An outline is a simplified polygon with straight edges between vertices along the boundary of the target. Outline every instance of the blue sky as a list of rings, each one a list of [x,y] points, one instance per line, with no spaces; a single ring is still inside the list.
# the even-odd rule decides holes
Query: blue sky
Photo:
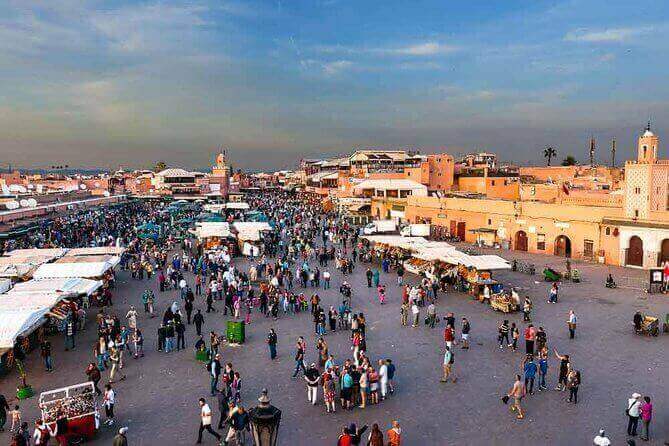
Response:
[[[558,158],[571,154],[585,161],[589,135],[597,136],[602,160],[611,138],[617,137],[619,153],[631,152],[636,134],[650,116],[662,137],[669,121],[669,1],[576,1],[354,1],[337,0],[249,1],[169,1],[0,0],[0,151],[3,161],[30,167],[60,162],[89,167],[146,166],[163,159],[170,165],[208,166],[218,145],[228,147],[238,167],[269,169],[289,166],[301,157],[345,153],[356,147],[412,147],[427,152],[446,150],[454,154],[481,149],[497,151],[504,160],[541,161],[540,149],[549,143],[558,149]]]

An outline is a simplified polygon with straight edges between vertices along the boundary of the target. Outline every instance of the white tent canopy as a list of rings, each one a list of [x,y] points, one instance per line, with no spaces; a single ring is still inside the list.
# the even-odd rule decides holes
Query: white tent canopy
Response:
[[[113,268],[113,264],[106,262],[92,262],[90,263],[61,263],[45,264],[40,266],[33,275],[33,279],[58,278],[96,278],[101,277],[109,270]]]
[[[86,279],[77,277],[78,278],[63,278],[51,279],[31,280],[26,282],[18,283],[15,286],[8,294],[29,293],[53,293],[69,295],[91,295],[104,284],[102,281]]]
[[[230,231],[230,226],[228,222],[203,222],[199,223],[196,223],[196,227],[188,231],[190,232],[200,239],[212,237],[228,237],[232,235]]]
[[[68,250],[64,248],[46,248],[42,249],[38,248],[29,248],[27,249],[18,249],[8,252],[3,255],[6,257],[13,257],[17,258],[22,257],[31,257],[40,256],[46,257],[57,258],[63,256]]]
[[[95,247],[75,248],[68,250],[67,255],[70,256],[79,256],[102,255],[108,255],[119,256],[124,253],[126,249],[122,247],[110,246],[105,246],[101,247]]]
[[[26,334],[42,323],[44,316],[48,311],[48,309],[41,309],[39,310],[4,310],[0,312],[0,348],[12,348],[17,337]]]
[[[56,293],[12,293],[10,292],[0,296],[0,314],[1,314],[7,311],[35,311],[44,309],[48,311],[68,296]]]
[[[29,276],[32,272],[38,266],[31,264],[20,263],[14,264],[4,264],[0,263],[0,278],[20,278],[25,276]]]
[[[238,233],[238,238],[241,240],[256,241],[261,239],[261,233],[264,231],[271,231],[272,227],[266,222],[234,222],[233,227]]]
[[[248,203],[244,202],[229,202],[225,204],[226,209],[245,210],[250,209],[250,205]]]

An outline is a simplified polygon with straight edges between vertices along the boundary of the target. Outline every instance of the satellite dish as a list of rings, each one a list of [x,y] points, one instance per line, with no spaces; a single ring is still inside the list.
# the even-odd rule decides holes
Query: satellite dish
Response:
[[[105,191],[104,194],[105,197],[109,197],[111,195],[109,191]]]
[[[20,206],[23,207],[27,207],[29,206],[28,202],[29,201],[25,199],[21,199],[19,202]]]
[[[100,183],[99,182],[95,182],[94,184],[95,188],[99,188],[100,187]]]
[[[86,190],[87,186],[84,184],[80,184],[80,186],[79,186],[81,190]]]
[[[31,198],[27,200],[29,206],[32,207],[36,207],[37,205],[38,204],[36,199],[32,198]]]
[[[19,202],[12,200],[7,205],[7,207],[13,210],[16,209],[18,209],[20,205],[19,206]]]

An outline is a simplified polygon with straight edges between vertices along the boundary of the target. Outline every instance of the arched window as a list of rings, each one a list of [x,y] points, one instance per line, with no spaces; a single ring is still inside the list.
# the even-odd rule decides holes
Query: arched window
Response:
[[[607,236],[610,235],[611,232],[610,227],[606,227],[605,232],[605,233]]]

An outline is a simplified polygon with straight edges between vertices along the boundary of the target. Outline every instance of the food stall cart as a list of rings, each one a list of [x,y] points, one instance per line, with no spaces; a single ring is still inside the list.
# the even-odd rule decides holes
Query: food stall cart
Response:
[[[492,295],[490,299],[490,305],[493,310],[500,311],[504,313],[508,313],[518,311],[520,307],[518,303],[517,304],[511,295],[504,293],[498,293]]]
[[[53,429],[60,411],[66,416],[68,420],[67,439],[70,445],[94,439],[99,426],[99,415],[95,390],[93,382],[86,382],[41,393],[39,399],[39,404],[43,422]]]

